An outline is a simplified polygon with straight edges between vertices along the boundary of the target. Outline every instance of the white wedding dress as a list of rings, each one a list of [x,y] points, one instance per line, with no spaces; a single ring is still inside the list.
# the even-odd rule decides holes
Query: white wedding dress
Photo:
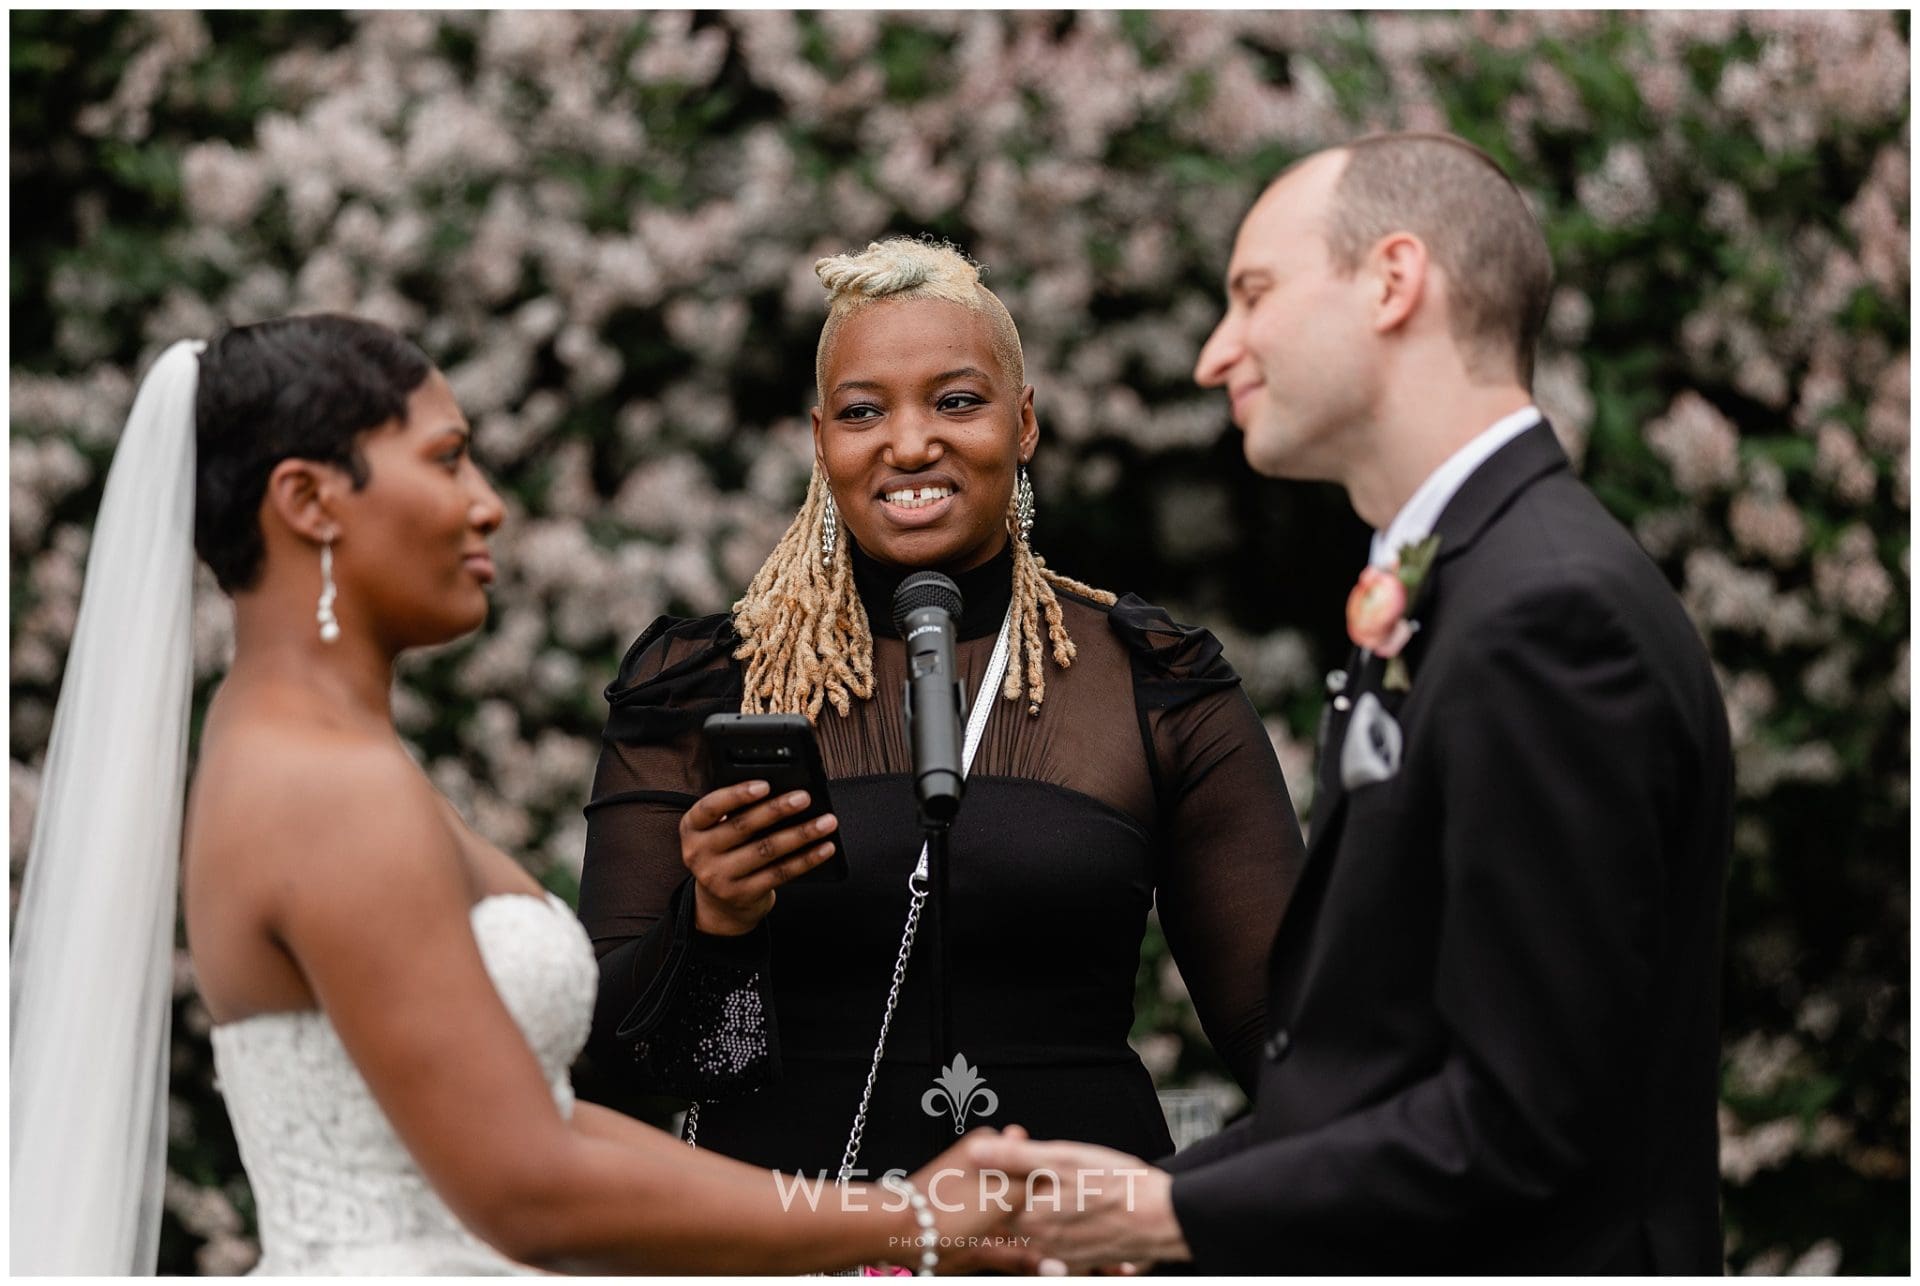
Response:
[[[260,1015],[215,1027],[211,1035],[217,1073],[255,1199],[263,1255],[256,1273],[307,1275],[490,1275],[531,1271],[504,1258],[463,1227],[433,1190],[395,1133],[322,1011]],[[510,893],[486,897],[471,908],[472,929],[492,981],[541,1064],[562,1114],[571,1116],[574,1101],[568,1070],[588,1036],[598,978],[597,963],[587,936],[564,901]]]

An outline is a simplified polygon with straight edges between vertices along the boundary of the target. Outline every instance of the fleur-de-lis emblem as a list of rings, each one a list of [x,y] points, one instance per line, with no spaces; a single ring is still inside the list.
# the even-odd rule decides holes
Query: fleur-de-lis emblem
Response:
[[[983,1117],[996,1113],[1000,1104],[997,1094],[985,1086],[985,1081],[976,1068],[969,1066],[962,1053],[956,1053],[953,1062],[936,1077],[935,1088],[928,1090],[922,1097],[922,1109],[927,1115],[937,1117],[942,1113],[941,1101],[945,1100],[945,1111],[953,1117],[955,1134],[964,1133],[968,1117],[976,1112]]]

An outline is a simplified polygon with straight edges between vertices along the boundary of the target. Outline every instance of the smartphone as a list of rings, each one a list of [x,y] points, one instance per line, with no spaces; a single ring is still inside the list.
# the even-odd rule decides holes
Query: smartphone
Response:
[[[811,800],[805,809],[782,818],[774,830],[782,830],[832,811],[826,775],[812,727],[804,715],[788,714],[749,715],[725,713],[708,716],[702,727],[706,747],[709,791],[751,780],[764,780],[770,784],[769,799],[796,790],[806,790]],[[792,883],[822,883],[844,881],[849,873],[838,829],[821,841],[835,845],[828,858],[795,879]]]

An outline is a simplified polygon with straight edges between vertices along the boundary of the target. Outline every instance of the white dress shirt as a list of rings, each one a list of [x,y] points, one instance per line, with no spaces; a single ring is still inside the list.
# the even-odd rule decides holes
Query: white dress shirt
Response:
[[[1373,567],[1386,568],[1393,564],[1403,547],[1421,542],[1430,535],[1436,521],[1456,492],[1480,465],[1503,446],[1543,419],[1537,407],[1530,405],[1495,422],[1456,451],[1424,480],[1383,532],[1374,532],[1369,562]]]

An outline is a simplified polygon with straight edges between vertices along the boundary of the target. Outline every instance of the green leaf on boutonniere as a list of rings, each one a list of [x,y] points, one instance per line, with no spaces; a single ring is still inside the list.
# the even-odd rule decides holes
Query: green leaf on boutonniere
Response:
[[[1383,689],[1391,691],[1409,691],[1411,686],[1409,673],[1404,658],[1397,656],[1388,661],[1382,681]]]
[[[1440,545],[1439,534],[1434,534],[1417,543],[1402,546],[1398,554],[1397,575],[1410,596],[1415,592],[1426,577]]]

